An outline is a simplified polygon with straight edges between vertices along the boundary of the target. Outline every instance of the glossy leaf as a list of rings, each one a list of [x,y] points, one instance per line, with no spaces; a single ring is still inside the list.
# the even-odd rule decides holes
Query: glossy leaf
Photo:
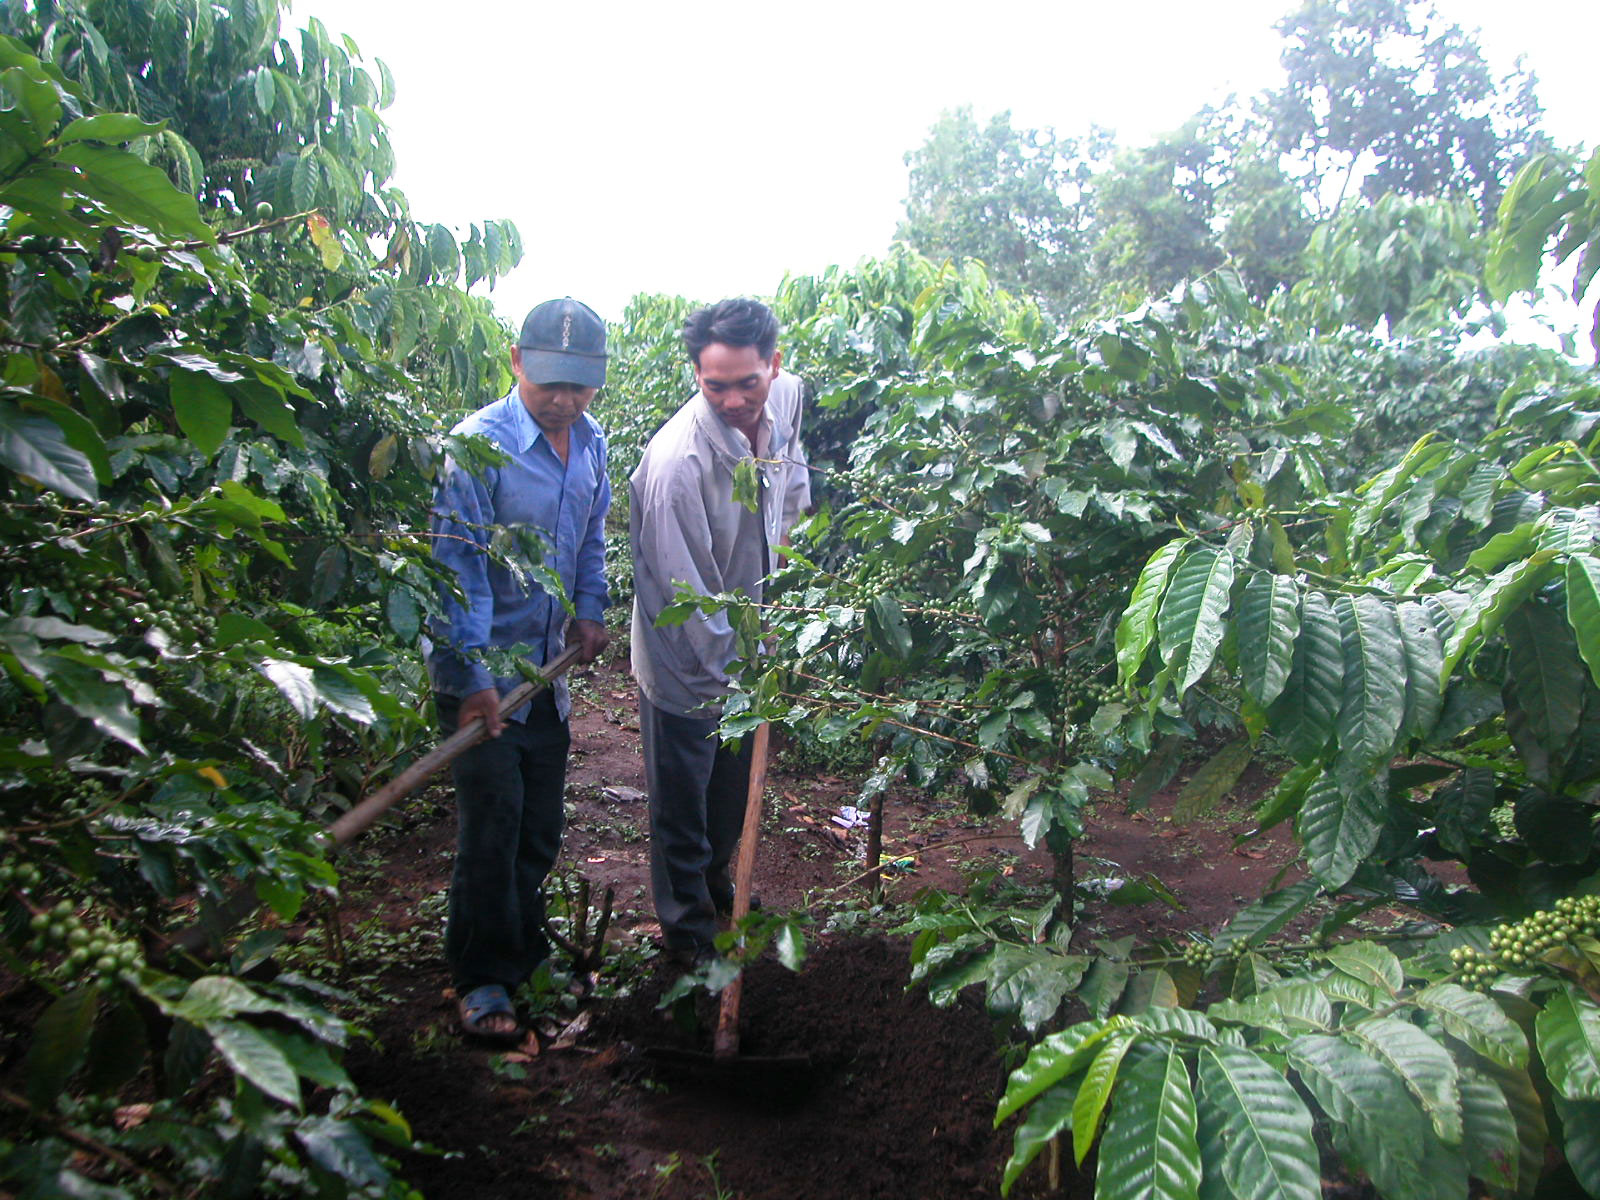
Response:
[[[70,445],[61,426],[45,417],[29,415],[9,403],[0,402],[0,466],[72,498],[92,501],[99,495],[92,463],[84,453]]]
[[[1567,1162],[1579,1184],[1591,1197],[1600,1195],[1600,1102],[1569,1100],[1559,1094],[1551,1098],[1562,1126],[1562,1148]]]
[[[1101,1141],[1096,1171],[1096,1200],[1197,1200],[1199,1193],[1200,1159],[1197,1138],[1197,1112],[1187,1064],[1175,1047],[1145,1055],[1124,1070]]]
[[[1527,559],[1507,566],[1486,581],[1472,597],[1445,642],[1444,661],[1441,671],[1441,684],[1447,681],[1459,662],[1485,639],[1498,631],[1507,613],[1523,602],[1546,580],[1553,569],[1554,551],[1539,551]]]
[[[1539,1054],[1551,1084],[1560,1095],[1571,1101],[1600,1101],[1600,1006],[1580,989],[1565,983],[1560,990],[1551,995],[1538,1015],[1535,1024]]]
[[[1011,1072],[1005,1093],[998,1105],[994,1122],[996,1127],[1044,1091],[1070,1076],[1086,1069],[1103,1042],[1128,1024],[1122,1017],[1104,1021],[1082,1022],[1047,1037],[1032,1048],[1023,1064]]]
[[[1134,679],[1156,632],[1158,612],[1175,564],[1189,543],[1180,538],[1168,543],[1153,555],[1142,570],[1117,626],[1115,642],[1120,681],[1125,687]]]
[[[1299,1077],[1328,1118],[1334,1144],[1345,1160],[1370,1177],[1384,1200],[1430,1200],[1441,1193],[1425,1170],[1421,1151],[1425,1140],[1435,1137],[1419,1105],[1393,1073],[1346,1040],[1337,1036],[1309,1034],[1296,1037],[1288,1047],[1289,1058]],[[1465,1178],[1462,1172],[1460,1195],[1465,1196]]]
[[[1414,601],[1397,605],[1396,614],[1403,658],[1405,705],[1401,728],[1408,737],[1427,737],[1437,723],[1444,703],[1438,681],[1442,671],[1443,645],[1436,628],[1423,605]]]
[[[1312,1119],[1300,1097],[1279,1071],[1251,1051],[1227,1046],[1203,1047],[1199,1056],[1200,1112],[1209,1115],[1220,1144],[1220,1174],[1223,1183],[1238,1200],[1320,1200],[1319,1156],[1312,1135]]]
[[[1330,966],[1392,997],[1398,993],[1404,981],[1404,975],[1400,962],[1390,950],[1373,942],[1358,941],[1339,944],[1328,949],[1326,959]]]
[[[1319,882],[1331,891],[1341,888],[1373,850],[1382,831],[1385,803],[1382,788],[1372,783],[1345,788],[1329,775],[1324,775],[1309,788],[1298,815],[1297,827],[1312,870]]]
[[[1177,687],[1180,695],[1200,679],[1210,667],[1224,634],[1224,616],[1228,608],[1235,567],[1231,557],[1206,545],[1192,545],[1173,572],[1171,582],[1156,618],[1161,652],[1167,662],[1181,662],[1183,666]]]
[[[1587,554],[1572,557],[1566,564],[1567,618],[1576,637],[1579,652],[1595,683],[1600,686],[1600,558]]]
[[[1459,1145],[1462,1134],[1461,1112],[1457,1065],[1447,1050],[1417,1026],[1392,1017],[1373,1016],[1352,1024],[1347,1032],[1371,1054],[1392,1068],[1421,1103],[1439,1137],[1449,1145]]]
[[[1288,679],[1294,656],[1294,645],[1300,629],[1299,593],[1292,580],[1281,575],[1258,573],[1252,576],[1243,591],[1236,620],[1239,667],[1243,684],[1259,705],[1267,708],[1281,693]]]
[[[294,1107],[300,1105],[300,1089],[298,1075],[283,1052],[261,1031],[243,1022],[219,1019],[207,1022],[205,1027],[216,1049],[232,1070],[272,1097]]]
[[[1325,596],[1309,591],[1302,596],[1300,636],[1297,640],[1290,678],[1282,694],[1269,710],[1271,729],[1291,756],[1304,763],[1319,755],[1331,738],[1341,706],[1344,681],[1344,656],[1340,624]]]
[[[1013,1150],[1004,1168],[1001,1186],[1001,1196],[1008,1195],[1021,1173],[1051,1141],[1070,1128],[1077,1091],[1076,1083],[1055,1084],[1029,1105],[1025,1119],[1019,1123],[1013,1138]]]
[[[1374,596],[1340,597],[1335,606],[1341,629],[1344,664],[1343,696],[1336,726],[1338,749],[1335,771],[1343,781],[1359,785],[1375,768],[1388,762],[1405,713],[1405,664],[1399,626],[1393,608]]]
[[[230,431],[232,414],[232,403],[228,394],[210,374],[174,368],[170,379],[171,395],[174,413],[184,434],[208,457],[215,454]]]
[[[1073,1108],[1072,1130],[1075,1161],[1081,1166],[1096,1138],[1106,1106],[1116,1082],[1122,1061],[1139,1034],[1132,1028],[1116,1031],[1100,1046],[1079,1085]]]
[[[1577,729],[1582,711],[1587,674],[1566,622],[1548,604],[1527,602],[1507,615],[1504,630],[1509,653],[1508,664],[1506,724],[1508,731],[1527,764],[1529,777],[1541,783],[1559,775]]]
[[[1489,995],[1468,990],[1457,984],[1445,982],[1429,986],[1416,993],[1412,999],[1417,1006],[1432,1013],[1448,1033],[1484,1056],[1507,1068],[1523,1069],[1528,1063],[1528,1044],[1524,1032]]]
[[[1512,1194],[1516,1189],[1520,1155],[1517,1126],[1505,1094],[1492,1079],[1471,1069],[1462,1069],[1460,1081],[1463,1119],[1463,1145],[1471,1175],[1481,1180],[1498,1194]]]

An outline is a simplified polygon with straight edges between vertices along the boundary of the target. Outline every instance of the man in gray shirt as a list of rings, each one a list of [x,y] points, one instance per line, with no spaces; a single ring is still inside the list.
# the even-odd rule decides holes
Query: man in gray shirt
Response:
[[[727,615],[695,615],[681,625],[657,628],[654,621],[683,583],[702,595],[741,591],[758,603],[787,531],[809,502],[808,468],[799,439],[802,388],[799,379],[781,370],[777,320],[765,304],[735,298],[698,310],[687,319],[683,335],[700,390],[652,438],[630,480],[630,522],[635,588],[632,639],[633,668],[640,687],[640,720],[650,801],[652,892],[667,948],[688,962],[710,953],[718,914],[730,912],[733,892],[727,869],[740,833],[750,767],[748,744],[733,755],[716,736],[723,698],[729,690],[728,666],[739,652]],[[759,480],[756,512],[734,500],[734,472],[741,462],[753,459]]]

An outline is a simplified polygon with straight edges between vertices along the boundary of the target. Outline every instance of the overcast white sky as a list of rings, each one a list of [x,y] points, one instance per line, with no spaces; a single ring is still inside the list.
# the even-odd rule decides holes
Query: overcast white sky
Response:
[[[1115,3],[1070,0],[889,3],[872,0],[679,4],[650,0],[613,0],[605,5],[468,0],[416,10],[392,0],[293,0],[292,25],[316,15],[333,33],[353,36],[366,60],[383,59],[396,77],[398,98],[386,114],[399,164],[396,178],[419,219],[464,228],[488,217],[515,221],[526,245],[522,265],[492,292],[497,310],[513,323],[543,298],[572,294],[614,319],[634,293],[656,290],[708,301],[735,294],[770,294],[787,271],[805,273],[883,253],[892,238],[906,190],[905,158],[943,110],[970,103],[980,119],[1009,108],[1016,124],[1081,134],[1093,123],[1113,128],[1126,146],[1177,126],[1201,106],[1279,83],[1281,38],[1271,28],[1296,0],[1143,0]],[[1600,142],[1600,88],[1595,84],[1600,4],[1582,0],[1436,0],[1444,14],[1481,34],[1492,63],[1504,70],[1521,54],[1538,75],[1549,129],[1561,142]]]

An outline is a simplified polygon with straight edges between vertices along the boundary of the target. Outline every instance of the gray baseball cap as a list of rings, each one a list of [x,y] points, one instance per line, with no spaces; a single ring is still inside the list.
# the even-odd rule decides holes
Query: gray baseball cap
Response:
[[[524,377],[535,383],[571,383],[598,388],[604,385],[607,358],[605,324],[591,308],[569,297],[540,303],[526,316],[518,343]]]

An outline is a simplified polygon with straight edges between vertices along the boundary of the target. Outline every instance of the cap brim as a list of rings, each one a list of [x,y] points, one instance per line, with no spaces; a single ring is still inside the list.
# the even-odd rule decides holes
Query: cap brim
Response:
[[[538,350],[521,347],[520,360],[524,377],[531,382],[543,384],[568,383],[597,388],[604,386],[607,357],[586,355],[569,352]]]

